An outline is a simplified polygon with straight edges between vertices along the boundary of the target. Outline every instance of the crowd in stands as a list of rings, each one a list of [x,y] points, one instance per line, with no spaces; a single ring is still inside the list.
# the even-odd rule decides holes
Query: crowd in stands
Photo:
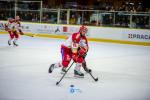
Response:
[[[98,23],[96,19],[94,19],[95,15],[94,16],[95,12],[88,12],[88,11],[83,13],[79,12],[71,12],[70,17],[69,24],[85,24],[92,25],[115,26],[131,27],[131,26],[136,28],[141,27],[139,28],[149,27],[150,21],[149,23],[150,18],[148,14],[148,17],[145,13],[146,11],[149,15],[150,13],[150,8],[147,7],[147,8],[143,6],[143,4],[139,2],[135,3],[124,2],[121,6],[115,6],[111,3],[97,3],[93,5],[95,6],[83,6],[79,5],[75,6],[61,5],[57,7],[53,7],[48,5],[45,3],[43,3],[42,16],[41,22],[53,23],[57,23],[57,11],[52,11],[49,9],[56,9],[60,8],[67,9],[71,9],[90,10],[100,10],[101,13],[99,13],[99,18]],[[19,3],[17,7],[17,15],[19,15],[23,21],[29,21],[36,22],[40,22],[40,13],[41,15],[40,8],[40,3]],[[5,3],[7,2],[5,1],[0,1],[0,20],[6,20],[10,17],[14,17],[15,15],[15,6],[14,2]],[[67,16],[67,11],[65,11],[61,13],[60,17],[60,23],[65,24],[67,24],[67,20],[66,22]],[[142,12],[140,13],[144,15],[139,16],[133,15],[132,18],[132,24],[130,21],[130,17],[131,19],[130,13],[137,14],[135,13]],[[85,16],[82,18],[83,14]],[[117,12],[117,11],[121,11],[122,12]],[[115,16],[115,21],[114,19]]]

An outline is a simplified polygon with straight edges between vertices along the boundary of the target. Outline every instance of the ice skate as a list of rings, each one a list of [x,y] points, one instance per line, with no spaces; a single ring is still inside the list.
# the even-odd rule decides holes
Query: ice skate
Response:
[[[49,68],[49,73],[52,73],[54,69],[54,65],[56,64],[51,64],[51,66]]]
[[[74,70],[74,75],[75,77],[84,78],[84,74],[80,71],[76,70]]]
[[[8,40],[8,44],[10,47],[11,43],[11,40]]]
[[[16,41],[13,41],[14,46],[18,46],[18,44],[16,44]]]
[[[61,74],[63,74],[67,72],[66,68],[63,67],[61,71]]]
[[[76,77],[83,78],[84,76],[84,74],[80,71],[82,64],[80,63],[76,63],[76,65],[74,71],[74,76]]]

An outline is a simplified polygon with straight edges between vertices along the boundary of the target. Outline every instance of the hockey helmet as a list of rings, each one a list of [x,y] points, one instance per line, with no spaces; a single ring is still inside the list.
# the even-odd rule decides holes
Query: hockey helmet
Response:
[[[88,30],[86,26],[82,25],[80,28],[79,32],[83,35],[85,35],[86,34]]]

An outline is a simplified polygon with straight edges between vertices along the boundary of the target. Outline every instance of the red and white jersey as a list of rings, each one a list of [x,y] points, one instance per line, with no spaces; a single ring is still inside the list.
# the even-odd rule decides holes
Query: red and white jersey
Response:
[[[67,47],[70,48],[73,46],[71,45],[75,43],[78,44],[79,46],[86,47],[84,46],[88,47],[88,44],[86,36],[81,36],[79,32],[77,33],[75,33],[70,36],[62,45]]]
[[[5,25],[5,30],[8,31],[12,31],[15,26],[15,23],[13,19],[11,20],[9,20]]]
[[[14,24],[14,31],[20,32],[21,28],[21,24],[20,21],[16,20]]]
[[[15,20],[15,25],[16,29],[21,29],[21,22],[17,20],[16,22]]]

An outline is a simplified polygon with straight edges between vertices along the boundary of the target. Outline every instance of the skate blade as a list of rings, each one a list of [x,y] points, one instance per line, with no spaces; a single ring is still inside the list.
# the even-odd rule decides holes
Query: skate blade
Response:
[[[79,78],[84,78],[84,76],[74,75],[74,77]]]

